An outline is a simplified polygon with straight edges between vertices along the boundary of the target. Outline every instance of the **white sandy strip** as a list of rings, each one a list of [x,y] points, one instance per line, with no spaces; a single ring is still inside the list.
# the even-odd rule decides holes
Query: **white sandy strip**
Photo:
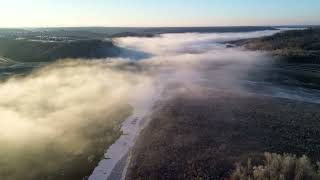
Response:
[[[133,96],[130,104],[134,109],[133,114],[125,120],[122,126],[123,135],[111,146],[110,146],[105,155],[105,159],[101,160],[90,177],[89,176],[89,180],[107,180],[116,165],[129,151],[133,146],[140,132],[146,124],[148,122],[144,122],[144,118],[148,116],[151,112],[153,107],[160,97],[162,90],[162,88],[155,85],[149,86],[151,85],[144,84],[137,88],[133,89],[134,92],[132,92]],[[141,89],[144,93],[139,96],[134,96],[138,94]],[[151,89],[147,91],[146,89]]]

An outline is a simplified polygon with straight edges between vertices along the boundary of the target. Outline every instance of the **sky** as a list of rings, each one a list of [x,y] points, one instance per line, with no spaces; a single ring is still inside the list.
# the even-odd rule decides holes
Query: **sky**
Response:
[[[129,27],[193,26],[224,26],[263,25],[320,25],[320,0],[0,0],[0,27],[49,27],[96,26]]]

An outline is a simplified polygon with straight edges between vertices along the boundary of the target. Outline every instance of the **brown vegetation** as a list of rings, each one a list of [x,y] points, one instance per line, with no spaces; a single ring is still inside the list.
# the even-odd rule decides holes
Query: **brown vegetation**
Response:
[[[256,165],[256,166],[252,164],[251,159],[248,159],[247,164],[238,164],[236,169],[231,176],[230,180],[316,180],[320,179],[319,164],[318,162],[318,167],[313,166],[311,162],[306,155],[299,158],[294,155],[286,154],[281,155],[273,153],[265,153],[264,158],[262,164]]]
[[[162,104],[153,116],[150,124],[142,133],[134,151],[127,179],[155,179],[221,179],[230,177],[235,167],[235,162],[242,162],[250,158],[254,161],[262,162],[256,158],[264,152],[290,153],[300,155],[306,154],[314,160],[318,160],[320,155],[319,136],[320,119],[319,105],[265,97],[244,96],[220,91],[207,90],[195,94],[191,92],[182,93],[176,97]]]

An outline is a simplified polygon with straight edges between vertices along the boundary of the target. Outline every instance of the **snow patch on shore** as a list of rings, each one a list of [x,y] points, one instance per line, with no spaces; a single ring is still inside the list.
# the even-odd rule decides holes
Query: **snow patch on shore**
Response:
[[[89,178],[89,180],[104,180],[108,179],[113,170],[117,164],[130,150],[134,145],[139,134],[143,128],[144,128],[148,121],[147,122],[148,115],[150,115],[155,104],[159,100],[161,95],[162,89],[156,82],[150,82],[153,84],[142,84],[138,87],[133,90],[131,99],[129,103],[134,109],[133,114],[123,122],[121,130],[122,130],[123,134],[108,150],[105,154],[105,159],[101,160],[99,164],[95,169],[92,174]],[[143,94],[139,93],[143,91]]]

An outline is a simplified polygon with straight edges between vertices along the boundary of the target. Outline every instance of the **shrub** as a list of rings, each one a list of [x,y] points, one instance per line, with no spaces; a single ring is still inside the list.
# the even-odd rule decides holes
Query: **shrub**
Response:
[[[316,180],[320,179],[320,174],[319,167],[320,163],[317,163],[317,167],[313,165],[306,155],[299,158],[294,155],[286,154],[282,155],[271,153],[264,153],[264,159],[262,165],[253,166],[250,158],[245,165],[238,163],[236,168],[232,174],[230,179],[233,180]]]

